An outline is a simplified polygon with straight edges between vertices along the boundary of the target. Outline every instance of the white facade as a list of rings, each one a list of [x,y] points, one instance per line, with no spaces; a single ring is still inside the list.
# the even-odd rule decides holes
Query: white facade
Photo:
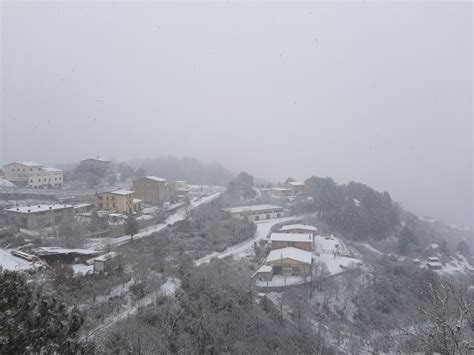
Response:
[[[258,221],[271,219],[284,217],[284,212],[282,206],[270,205],[255,205],[251,206],[243,206],[223,209],[229,212],[234,216],[240,218],[244,218],[256,222]]]
[[[63,171],[59,169],[45,167],[41,164],[32,162],[14,162],[4,166],[5,174],[6,179],[17,184],[36,188],[49,187],[61,187],[63,184]]]

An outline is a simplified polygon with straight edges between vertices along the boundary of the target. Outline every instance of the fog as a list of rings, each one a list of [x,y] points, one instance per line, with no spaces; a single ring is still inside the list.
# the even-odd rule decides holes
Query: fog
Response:
[[[95,4],[88,2],[62,3],[2,3],[2,126],[0,164],[16,160],[34,160],[52,164],[98,156],[123,160],[168,155],[189,156],[208,161],[216,161],[235,171],[245,170],[258,177],[278,181],[290,176],[301,180],[312,175],[333,177],[337,182],[360,181],[380,190],[387,190],[409,210],[453,223],[473,225],[472,67],[472,7],[471,3],[355,3],[311,4],[231,3],[197,4],[144,2],[143,3],[104,2]]]

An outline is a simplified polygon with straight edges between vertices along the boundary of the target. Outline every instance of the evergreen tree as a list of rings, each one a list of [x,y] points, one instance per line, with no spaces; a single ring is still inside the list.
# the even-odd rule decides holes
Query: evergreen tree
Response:
[[[85,351],[84,345],[80,343],[77,334],[83,322],[83,318],[77,309],[68,310],[57,298],[45,295],[31,287],[19,273],[4,270],[0,275],[0,354],[9,354],[40,353],[48,354],[55,353],[79,353]]]

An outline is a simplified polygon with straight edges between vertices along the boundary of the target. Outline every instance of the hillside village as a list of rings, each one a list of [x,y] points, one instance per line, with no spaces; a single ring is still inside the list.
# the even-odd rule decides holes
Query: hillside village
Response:
[[[270,302],[294,320],[295,305],[286,298],[293,294],[311,294],[307,306],[316,317],[313,322],[319,326],[329,321],[338,312],[344,312],[351,323],[357,323],[357,304],[351,295],[366,283],[365,278],[386,263],[468,280],[474,280],[474,263],[461,240],[457,251],[449,252],[447,243],[441,239],[416,240],[407,226],[430,223],[409,214],[390,217],[396,224],[393,230],[399,241],[394,243],[393,237],[381,238],[364,238],[345,232],[346,224],[329,224],[325,218],[329,210],[320,208],[327,196],[314,194],[312,188],[326,195],[337,187],[328,181],[311,178],[302,183],[289,177],[275,187],[255,184],[251,175],[242,172],[226,186],[197,185],[134,172],[132,168],[99,158],[81,160],[73,170],[68,172],[31,162],[15,162],[4,166],[4,181],[9,182],[1,186],[0,267],[4,270],[19,272],[32,282],[45,283],[59,292],[67,305],[76,307],[91,316],[86,318],[81,334],[99,350],[120,330],[122,322],[147,307],[151,307],[163,297],[171,297],[185,287],[183,283],[192,268],[221,268],[219,262],[237,269],[252,285],[260,302]],[[372,193],[366,186],[349,185],[350,207],[356,210],[362,208],[366,202],[357,189]],[[345,352],[349,343],[342,341],[331,331],[326,331],[324,345],[333,350]],[[375,335],[373,347],[383,346]],[[356,334],[351,346],[362,340]],[[320,191],[321,182],[327,187]],[[387,197],[383,193],[380,198],[385,201]],[[464,349],[474,344],[466,343]]]

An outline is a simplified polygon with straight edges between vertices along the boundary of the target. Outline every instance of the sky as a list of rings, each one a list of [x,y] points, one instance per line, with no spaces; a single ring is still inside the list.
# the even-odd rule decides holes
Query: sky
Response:
[[[50,164],[68,162],[95,156],[122,160],[170,155],[193,157],[221,164],[235,171],[245,170],[258,177],[278,181],[290,176],[301,180],[311,176],[333,177],[337,182],[360,181],[380,190],[386,190],[406,208],[420,215],[428,215],[448,222],[472,226],[474,219],[473,205],[472,4],[468,2],[305,2],[227,2],[185,3],[100,1],[96,2],[5,2],[1,3],[1,129],[0,164],[16,160],[32,160]]]

